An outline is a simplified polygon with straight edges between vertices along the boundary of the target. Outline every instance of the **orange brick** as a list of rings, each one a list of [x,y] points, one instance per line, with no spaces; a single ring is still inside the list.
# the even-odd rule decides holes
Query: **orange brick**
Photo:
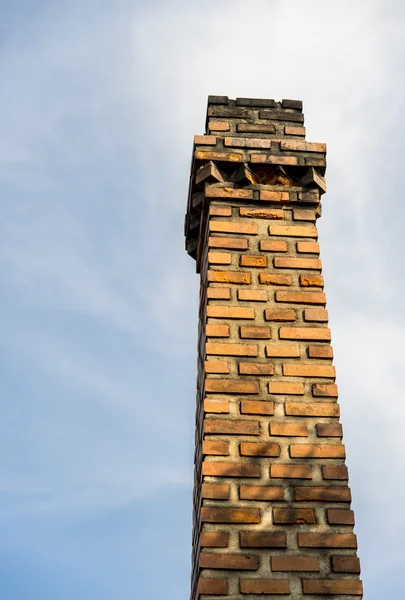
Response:
[[[289,416],[323,417],[339,417],[340,414],[339,405],[331,402],[325,403],[318,402],[314,403],[297,403],[287,402],[285,405],[285,414]]]
[[[210,232],[227,233],[235,233],[249,235],[257,235],[257,226],[255,223],[243,222],[238,222],[218,221],[211,219],[209,222],[209,228]]]
[[[273,572],[319,572],[320,570],[319,559],[314,556],[271,556],[271,568]]]
[[[274,415],[274,403],[267,401],[255,401],[241,400],[241,406],[240,410],[241,414],[250,414],[265,415],[270,416]]]
[[[309,465],[299,464],[301,465],[294,465],[272,464],[270,467],[270,475],[272,478],[301,479],[312,479],[312,467]]]
[[[223,343],[206,343],[206,351],[208,355],[238,356],[251,356],[256,357],[258,353],[258,349],[256,345],[245,344]]]
[[[271,145],[271,139],[258,138],[234,137],[224,137],[224,147],[234,147],[239,148],[243,147],[250,148],[257,148],[270,149]]]
[[[223,361],[205,361],[205,372],[208,374],[228,374],[230,370],[229,369],[229,365],[227,362]]]
[[[284,382],[269,382],[269,393],[273,394],[294,395],[304,395],[304,387],[302,383]]]
[[[226,595],[228,590],[227,578],[217,578],[199,577],[198,584],[198,593],[201,595],[205,594],[210,596],[215,595]]]
[[[232,297],[231,296],[230,288],[218,287],[214,287],[210,286],[207,290],[207,297],[208,299],[219,300],[228,300]]]
[[[276,301],[281,302],[293,303],[306,304],[317,304],[324,305],[326,302],[326,295],[322,292],[298,292],[284,291],[278,290],[275,294]]]
[[[294,165],[294,166],[298,165],[298,158],[293,156],[287,156],[260,154],[252,153],[250,157],[250,162],[258,164],[265,164],[288,165]]]
[[[296,243],[297,252],[300,253],[319,254],[320,250],[320,247],[318,242],[312,242],[300,241]]]
[[[252,375],[261,376],[265,375],[270,376],[274,374],[274,367],[273,363],[262,363],[240,362],[238,366],[240,375]]]
[[[291,458],[345,458],[346,455],[345,450],[345,446],[340,444],[334,444],[330,445],[326,444],[292,444],[289,449]]]
[[[226,554],[201,552],[200,557],[200,568],[231,570],[257,570],[261,561],[258,556],[248,556],[237,554]]]
[[[302,237],[317,238],[318,236],[317,228],[313,225],[300,226],[298,225],[290,225],[271,224],[269,227],[269,234],[274,236],[297,237]]]
[[[255,394],[259,393],[259,384],[254,381],[245,381],[237,379],[208,379],[205,383],[205,389],[207,393],[246,394]]]
[[[228,508],[206,507],[201,508],[201,522],[218,523],[260,523],[260,510],[256,508]]]
[[[284,501],[284,491],[282,487],[270,486],[247,486],[241,485],[239,488],[239,498],[242,500],[271,501]]]
[[[330,397],[334,398],[338,397],[338,388],[336,384],[319,384],[321,383],[312,385],[312,393],[314,397]]]
[[[208,123],[208,127],[210,131],[229,131],[230,127],[229,121],[211,121],[211,119]]]
[[[293,422],[270,422],[270,435],[275,436],[303,437],[307,437],[308,435],[307,425],[305,423]]]
[[[213,413],[217,414],[224,413],[229,413],[229,400],[220,400],[204,399],[204,412],[209,413]]]
[[[197,145],[216,145],[216,138],[215,136],[207,135],[195,135],[194,138],[194,144]]]
[[[266,190],[260,190],[260,200],[264,201],[281,202],[287,202],[289,199],[289,192],[274,191]]]
[[[261,531],[242,531],[240,534],[240,548],[287,548],[286,536],[285,532]]]
[[[207,324],[206,327],[206,336],[209,337],[229,337],[230,335],[230,330],[228,325],[219,325]]]
[[[360,574],[360,562],[358,557],[352,556],[332,556],[331,563],[332,561],[332,571],[340,573],[355,573]]]
[[[253,200],[253,190],[245,189],[237,189],[229,187],[218,187],[210,186],[205,188],[205,196],[208,198],[231,198]]]
[[[240,337],[243,339],[271,339],[271,332],[269,327],[256,327],[240,326]]]
[[[297,377],[336,377],[335,368],[331,365],[305,364],[294,363],[290,364],[282,364],[283,374],[287,376]]]
[[[311,152],[326,153],[326,144],[322,143],[317,143],[309,142],[302,140],[280,140],[280,150],[294,151]]]
[[[259,280],[260,284],[271,285],[279,285],[288,286],[292,285],[292,279],[291,275],[284,274],[268,273],[259,273]]]
[[[243,267],[263,268],[267,267],[267,258],[268,257],[264,256],[263,256],[242,255],[241,257],[240,255],[240,266]]]
[[[237,291],[238,300],[245,301],[266,302],[268,298],[267,297],[267,291],[255,290],[241,289]]]
[[[313,509],[293,508],[273,508],[273,524],[315,524],[316,522],[314,511]]]
[[[300,357],[300,351],[299,346],[294,344],[288,345],[279,345],[275,344],[273,345],[266,345],[265,349],[267,357],[277,357],[281,358],[288,357]]]
[[[207,306],[206,312],[207,316],[212,318],[233,319],[255,319],[255,314],[254,309],[250,308],[235,306],[225,306],[223,305],[215,306],[209,305],[211,306]]]
[[[208,262],[211,264],[218,264],[227,265],[231,264],[231,255],[230,253],[218,252],[209,252],[208,255]]]
[[[202,473],[204,476],[223,477],[234,477],[257,478],[261,476],[260,464],[244,463],[216,462],[210,462],[204,461],[202,465]]]
[[[306,209],[296,208],[298,209],[293,209],[293,216],[294,220],[315,221],[316,219],[316,215],[315,210],[310,209]]]
[[[229,534],[224,532],[201,532],[200,537],[200,543],[202,547],[221,547],[223,548],[228,546]]]
[[[338,438],[342,437],[343,433],[342,429],[342,425],[338,423],[319,423],[316,425],[316,429],[318,437],[338,437]]]
[[[348,481],[348,468],[344,465],[338,465],[334,466],[332,465],[328,465],[322,467],[322,473],[323,479],[328,480],[339,480]]]
[[[241,238],[235,238],[225,237],[227,238],[219,237],[210,237],[208,241],[209,248],[216,248],[238,250],[247,250],[249,246],[249,240]]]
[[[239,210],[241,217],[250,218],[258,218],[276,220],[280,220],[284,219],[284,212],[282,209],[264,208],[253,208],[241,207]]]
[[[275,257],[273,260],[275,269],[276,268],[301,269],[305,269],[322,270],[322,265],[320,259],[310,258],[302,258],[280,257]]]
[[[229,442],[221,440],[204,440],[202,443],[202,451],[204,455],[216,455],[223,456],[229,454]]]
[[[208,273],[208,282],[217,283],[244,284],[249,285],[251,282],[251,276],[249,272],[229,271],[214,271],[210,270]]]
[[[344,486],[328,487],[330,486],[310,487],[306,487],[298,487],[294,488],[294,496],[296,501],[307,501],[311,502],[315,501],[326,502],[351,502],[351,495],[349,487]]]
[[[237,123],[237,131],[244,133],[275,133],[275,128],[273,124],[259,124]]]
[[[299,278],[299,282],[301,287],[319,287],[323,288],[324,286],[324,280],[322,276],[318,275],[300,275]],[[316,260],[318,259],[313,259]]]
[[[225,500],[229,499],[229,489],[230,491],[229,485],[224,484],[220,484],[202,483],[202,498],[206,499]]]
[[[286,252],[287,250],[287,242],[283,240],[260,240],[259,245],[260,251],[275,252]]]
[[[352,534],[336,534],[306,533],[298,533],[298,543],[299,547],[324,548],[346,548],[357,549],[357,542],[356,535]]]
[[[330,525],[343,525],[354,526],[355,524],[354,516],[354,512],[349,509],[327,509],[326,512],[327,516],[327,520]]]
[[[330,579],[323,580],[315,579],[302,580],[304,594],[338,595],[344,596],[349,595],[362,596],[363,590],[362,582],[358,580],[348,580],[338,579],[334,580]]]
[[[204,419],[204,433],[207,434],[230,435],[259,435],[259,424],[257,421],[247,420],[235,420],[213,419]]]
[[[305,321],[314,322],[327,322],[328,320],[328,311],[324,309],[310,308],[308,308],[304,310],[304,319]]]
[[[223,217],[227,217],[232,216],[232,207],[224,206],[216,206],[210,205],[209,212],[210,217],[215,216],[219,217],[219,216]]]
[[[330,341],[331,337],[330,330],[325,327],[281,327],[279,331],[279,335],[280,339],[301,340],[319,340]]]
[[[333,350],[331,346],[323,345],[312,345],[308,346],[308,356],[311,358],[328,359],[332,359],[333,357]]]
[[[200,151],[196,150],[194,154],[196,160],[208,161],[212,160],[213,161],[240,162],[243,162],[243,157],[242,153],[221,152],[211,151]]]
[[[293,126],[288,126],[286,125],[284,129],[285,135],[294,135],[305,136],[306,131],[305,127]]]
[[[296,317],[296,312],[292,309],[266,309],[264,313],[265,319],[267,321],[274,321],[278,322],[287,321],[295,321]]]
[[[263,594],[282,595],[290,593],[290,586],[288,580],[274,579],[261,579],[263,578],[247,579],[240,579],[240,592],[243,594]]]
[[[240,456],[248,456],[271,457],[278,457],[280,454],[280,448],[279,444],[269,443],[262,443],[240,442]]]

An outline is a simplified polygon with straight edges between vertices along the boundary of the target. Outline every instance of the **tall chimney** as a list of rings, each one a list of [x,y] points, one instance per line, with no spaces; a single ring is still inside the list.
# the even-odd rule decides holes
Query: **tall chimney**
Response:
[[[335,372],[321,268],[316,220],[321,214],[321,195],[325,192],[326,144],[306,142],[302,101],[239,98],[231,100],[223,96],[209,96],[205,135],[195,135],[185,229],[187,251],[195,260],[201,280],[200,292],[191,600],[221,598],[289,597],[295,600],[332,596],[339,600],[363,597],[353,515],[338,404]]]

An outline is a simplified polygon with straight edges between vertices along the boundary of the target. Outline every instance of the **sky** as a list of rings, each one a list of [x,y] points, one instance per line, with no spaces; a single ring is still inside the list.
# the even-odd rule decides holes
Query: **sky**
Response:
[[[405,5],[401,0],[311,1],[288,0],[157,1],[101,0],[18,0],[0,3],[0,357],[1,373],[0,466],[0,596],[2,600],[131,600],[138,598],[176,600],[189,597],[198,287],[195,264],[184,251],[183,226],[193,134],[204,132],[207,95],[303,99],[308,141],[328,142],[327,194],[323,198],[323,218],[318,222],[349,469],[366,600],[405,596],[404,564],[405,408],[404,398],[405,338],[403,243],[405,220],[402,192],[404,166],[405,86],[403,78]]]

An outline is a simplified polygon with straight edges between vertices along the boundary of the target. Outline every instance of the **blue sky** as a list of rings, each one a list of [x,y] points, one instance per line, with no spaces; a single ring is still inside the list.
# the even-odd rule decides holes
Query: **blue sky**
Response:
[[[328,142],[328,190],[319,227],[348,458],[367,600],[405,596],[401,567],[405,563],[403,502],[405,469],[403,380],[405,327],[403,307],[404,278],[402,242],[405,220],[402,198],[405,87],[403,83],[405,6],[400,1],[364,0],[338,3],[258,0],[213,2],[142,2],[91,0],[61,2],[17,0],[0,5],[0,175],[1,179],[0,312],[0,363],[2,367],[2,415],[0,426],[0,597],[5,600],[99,600],[144,598],[187,599],[189,591],[198,281],[193,263],[183,250],[183,222],[193,133],[203,133],[207,94],[303,99],[308,140]]]

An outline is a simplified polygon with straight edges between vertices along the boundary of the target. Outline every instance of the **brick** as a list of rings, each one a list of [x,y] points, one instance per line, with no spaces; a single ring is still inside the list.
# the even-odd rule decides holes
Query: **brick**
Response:
[[[270,486],[247,486],[241,485],[239,488],[239,498],[242,500],[271,501],[284,501],[284,491],[282,487]]]
[[[232,554],[212,553],[202,552],[200,555],[200,568],[235,570],[257,570],[261,561],[258,556],[249,556],[237,554]]]
[[[348,470],[346,466],[342,465],[335,465],[337,466],[330,465],[326,465],[328,466],[323,466],[322,471],[322,475],[325,480],[343,480],[348,481]]]
[[[339,417],[340,414],[339,405],[334,403],[322,403],[318,402],[314,403],[297,403],[287,402],[285,405],[285,414],[289,416],[323,417]]]
[[[320,250],[320,247],[318,242],[313,242],[299,241],[296,246],[298,254],[299,253],[304,253],[319,254]]]
[[[280,339],[301,340],[319,340],[330,341],[331,337],[330,330],[325,327],[290,327],[292,328],[285,327],[281,327],[279,331],[279,335]]]
[[[267,302],[267,292],[260,290],[255,290],[241,289],[237,291],[238,300],[241,301]]]
[[[326,153],[326,144],[322,143],[315,143],[307,142],[303,140],[280,140],[280,149],[286,151],[313,152]]]
[[[228,590],[227,578],[216,578],[200,577],[198,581],[198,593],[201,595],[210,595],[208,596],[217,595],[226,595]]]
[[[240,534],[240,548],[287,548],[286,536],[285,532],[261,531],[242,531]]]
[[[266,309],[264,312],[264,316],[266,321],[273,321],[277,322],[290,321],[295,321],[296,317],[296,312],[292,309]]]
[[[287,99],[283,99],[282,102],[282,107],[301,111],[302,113],[303,105],[303,104],[301,100]]]
[[[209,151],[201,151],[197,150],[194,154],[195,160],[211,161],[209,160],[215,161],[238,162],[243,162],[243,155],[240,153],[223,152]]]
[[[260,240],[259,245],[260,251],[275,252],[286,252],[287,250],[287,242],[284,240]]]
[[[280,454],[280,448],[279,444],[260,442],[262,443],[240,442],[240,456],[248,456],[271,457],[278,457]]]
[[[319,559],[314,556],[270,556],[271,568],[273,572],[319,572],[320,570]]]
[[[304,320],[310,322],[327,322],[328,320],[328,311],[324,309],[312,308],[308,308],[304,310]]]
[[[202,451],[204,455],[218,455],[223,456],[229,454],[229,442],[221,440],[204,440],[202,443]]]
[[[247,420],[235,420],[213,419],[204,419],[204,433],[207,434],[230,435],[259,435],[259,424],[257,421]]]
[[[291,286],[292,284],[292,279],[291,275],[271,273],[259,273],[259,280],[260,284],[270,285],[274,285]]]
[[[221,400],[204,399],[204,412],[209,413],[229,413],[229,401],[221,399]]]
[[[204,365],[205,371],[208,374],[228,374],[230,370],[229,368],[229,364],[227,362],[221,361],[205,361]]]
[[[300,351],[299,346],[294,344],[288,345],[279,345],[275,344],[273,345],[266,345],[265,350],[267,357],[277,357],[281,358],[294,357],[300,357]]]
[[[236,118],[249,118],[249,112],[246,108],[227,107],[209,106],[207,111],[208,116],[214,116]]]
[[[214,216],[228,217],[232,216],[232,207],[228,206],[215,206],[211,204],[209,208],[209,214],[211,217]]]
[[[252,153],[250,156],[251,163],[256,164],[262,164],[285,165],[290,165],[294,166],[298,165],[298,158],[293,156],[270,155],[264,154],[260,154]]]
[[[345,573],[353,573],[360,574],[360,562],[358,557],[352,556],[331,556],[332,569],[334,572]]]
[[[316,426],[317,437],[336,437],[341,438],[343,434],[342,427],[341,423],[318,423]]]
[[[283,373],[285,376],[300,377],[336,377],[335,368],[331,365],[305,364],[294,363],[290,364],[282,364]]]
[[[300,275],[299,278],[299,282],[301,287],[318,287],[323,288],[324,286],[324,280],[322,276],[318,275]]]
[[[339,579],[335,580],[329,579],[326,580],[310,579],[302,581],[303,585],[303,594],[310,594],[333,595],[349,595],[362,596],[363,590],[362,582],[358,580],[347,580]]]
[[[272,394],[295,395],[304,395],[304,387],[302,383],[284,382],[269,382],[269,393]]]
[[[241,255],[240,258],[239,263],[241,267],[263,268],[267,267],[267,258],[268,257],[264,256],[263,256]]]
[[[354,512],[349,509],[327,509],[326,512],[327,518],[327,522],[331,525],[341,525],[354,526],[355,524],[354,516]]]
[[[324,305],[326,302],[326,295],[322,292],[294,292],[277,290],[275,294],[275,298],[277,302],[299,303],[302,304],[317,304]]]
[[[253,190],[232,188],[233,187],[218,187],[210,186],[205,188],[205,196],[208,198],[231,198],[253,200]],[[238,223],[232,223],[234,225],[238,225]],[[229,221],[228,224],[231,224]]]
[[[240,337],[243,339],[271,339],[271,332],[269,327],[258,327],[240,326]]]
[[[204,476],[223,477],[233,477],[256,478],[261,476],[260,464],[242,463],[218,462],[210,462],[204,461],[202,465],[202,473]]]
[[[284,219],[284,212],[282,209],[266,208],[258,208],[260,209],[255,208],[241,207],[239,211],[241,217],[250,218],[258,218],[265,219],[280,220]]]
[[[206,311],[207,317],[213,318],[232,319],[255,319],[255,314],[254,309],[245,307],[231,306],[225,306],[223,305],[215,306],[209,305],[211,306],[207,306]]]
[[[208,273],[208,282],[217,283],[245,284],[248,285],[251,283],[251,276],[249,272],[229,271],[214,271],[210,270]]]
[[[210,95],[208,97],[208,105],[216,104],[225,105],[229,104],[229,100],[228,96]]]
[[[228,508],[206,507],[201,508],[201,521],[211,523],[260,523],[260,510],[256,508]]]
[[[208,255],[208,260],[209,264],[218,264],[227,265],[231,264],[231,254],[222,252],[209,252]]]
[[[289,199],[289,192],[274,191],[266,190],[260,190],[259,197],[261,201],[282,202],[287,202]],[[284,211],[278,211],[279,215],[282,212],[284,216]],[[279,217],[282,218],[284,217]]]
[[[225,500],[229,499],[229,485],[223,484],[218,484],[202,483],[202,498],[206,499]]]
[[[237,125],[237,131],[241,133],[275,133],[275,126],[272,124],[255,124],[241,123]]]
[[[259,386],[257,382],[251,381],[242,381],[238,379],[226,379],[222,380],[218,379],[208,379],[205,383],[205,389],[207,393],[242,394],[255,394],[259,393]]]
[[[304,237],[317,238],[318,234],[317,229],[314,225],[301,225],[303,226],[295,225],[288,225],[272,224],[268,226],[270,235],[290,237]]]
[[[308,269],[321,270],[322,264],[319,259],[311,258],[302,258],[280,257],[275,257],[273,260],[275,269],[276,268],[301,269]]]
[[[312,444],[292,444],[289,449],[291,458],[345,458],[346,454],[344,445],[338,444],[318,444],[320,445]]]
[[[294,490],[294,496],[296,501],[304,501],[337,502],[350,502],[351,498],[350,489],[345,486],[338,486],[334,487],[326,486],[322,486],[318,487],[296,487]]]
[[[245,148],[257,148],[270,149],[271,145],[271,139],[262,138],[230,137],[225,137],[224,140],[224,147]]]
[[[219,237],[210,237],[208,241],[209,248],[216,248],[238,250],[247,250],[249,246],[249,240],[242,238],[235,238],[225,237],[227,238]]]
[[[306,132],[305,127],[294,126],[290,126],[286,125],[284,129],[285,136],[286,135],[294,135],[305,136]]]
[[[194,144],[197,145],[216,145],[216,137],[211,135],[195,135],[194,138]]]
[[[334,398],[338,397],[338,388],[336,384],[319,384],[321,383],[312,385],[312,393],[314,397],[330,397]]]
[[[310,221],[315,221],[316,219],[316,214],[315,210],[304,208],[295,208],[297,209],[293,209],[293,220]]]
[[[281,121],[289,121],[303,123],[304,121],[304,115],[300,112],[294,112],[286,110],[274,109],[276,110],[264,110],[260,111],[259,115],[261,119],[265,119]],[[293,107],[298,109],[298,105],[302,101],[295,101],[283,100],[283,103],[294,102],[298,103]],[[284,103],[283,106],[288,107]],[[301,108],[302,110],[302,103]]]
[[[256,345],[247,344],[221,343],[206,343],[206,351],[208,355],[238,356],[251,356],[256,357],[258,353],[258,349]]]
[[[327,533],[298,533],[298,547],[319,548],[340,548],[357,549],[357,539],[355,534]]]
[[[275,103],[274,99],[266,99],[246,98],[237,98],[236,101],[236,105],[244,106],[259,107],[275,107],[276,103]]]
[[[316,522],[314,511],[313,509],[293,508],[273,508],[273,524],[315,524]]]
[[[224,532],[201,532],[200,537],[200,543],[202,547],[219,547],[224,548],[228,546],[229,538],[229,534]]]
[[[210,286],[207,290],[207,297],[208,299],[219,300],[229,300],[231,297],[231,293],[230,288],[218,287],[214,287]]]
[[[238,370],[240,375],[248,375],[265,376],[269,376],[274,375],[274,365],[268,362],[266,363],[262,363],[240,362],[238,366]]]
[[[274,410],[275,410],[273,402],[265,401],[257,401],[241,400],[241,406],[240,410],[241,414],[250,414],[265,415],[270,416],[274,415]]]
[[[274,579],[263,579],[261,578],[249,579],[240,579],[240,592],[243,594],[254,594],[277,595],[285,595],[290,593],[290,586],[288,580]]]
[[[247,222],[240,222],[218,221],[210,219],[209,224],[209,228],[210,232],[227,233],[235,233],[249,235],[257,235],[257,226],[255,223]]]
[[[332,359],[333,357],[333,350],[331,346],[323,345],[309,345],[308,348],[308,355],[310,358],[327,359]]]
[[[209,337],[229,337],[230,335],[230,329],[228,325],[219,325],[207,324],[206,327],[206,336]]]
[[[295,422],[271,422],[269,427],[270,435],[274,436],[278,436],[301,437],[307,437],[308,435],[307,425],[305,423]]]
[[[270,467],[270,475],[272,478],[293,479],[312,479],[312,469],[311,465],[307,465],[301,464],[297,465],[272,464]]]
[[[230,130],[230,126],[229,121],[214,121],[210,120],[208,123],[208,127],[210,131],[228,131]]]

